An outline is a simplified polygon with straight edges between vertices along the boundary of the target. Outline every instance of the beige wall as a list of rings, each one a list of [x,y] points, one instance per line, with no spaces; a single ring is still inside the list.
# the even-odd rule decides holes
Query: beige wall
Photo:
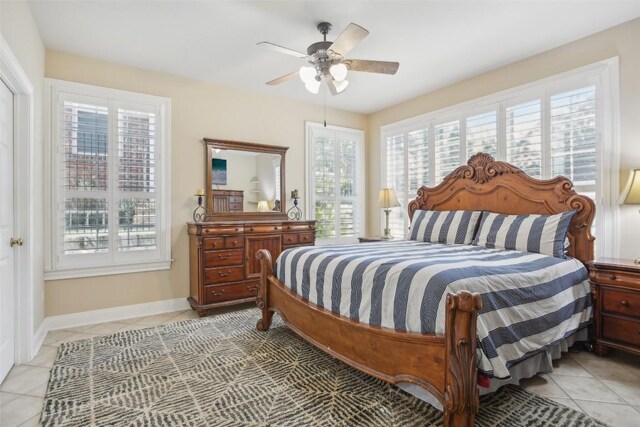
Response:
[[[175,298],[182,298],[188,295],[188,242],[185,223],[190,219],[194,203],[193,191],[204,186],[204,151],[201,139],[207,137],[288,146],[286,178],[286,192],[295,188],[304,191],[304,120],[323,121],[323,107],[269,95],[258,94],[214,84],[124,66],[58,52],[47,51],[45,73],[47,77],[168,97],[172,99],[172,172],[171,177],[172,255],[175,260],[170,270],[153,272],[46,282],[46,316],[56,315]],[[366,129],[366,119],[364,115],[329,109],[327,115],[330,124],[360,129]]]
[[[184,223],[189,219],[193,205],[192,190],[204,186],[204,152],[200,140],[203,136],[288,146],[286,192],[295,188],[304,191],[304,120],[321,121],[323,114],[321,107],[268,95],[262,95],[204,82],[99,61],[63,53],[47,51],[45,75],[49,77],[169,97],[172,101],[172,248],[175,261],[168,271],[46,282],[46,312],[48,316],[187,296],[187,238]],[[328,110],[328,117],[331,124],[366,130],[366,144],[368,211],[368,231],[373,234],[380,233],[380,210],[375,206],[376,196],[380,183],[380,126],[497,92],[615,56],[620,57],[620,121],[622,182],[627,179],[626,169],[640,166],[640,150],[635,149],[640,139],[640,42],[640,23],[639,19],[424,95],[367,116],[336,110]],[[619,243],[622,256],[631,257],[640,255],[640,218],[635,208],[623,207],[621,211],[621,227],[625,232]]]
[[[421,96],[369,115],[367,129],[368,141],[366,154],[368,169],[368,229],[371,234],[380,234],[380,209],[376,207],[377,193],[381,182],[380,167],[380,126],[443,108],[587,65],[611,57],[620,56],[620,95],[621,185],[625,184],[629,168],[640,166],[640,18],[577,41]],[[640,217],[637,208],[623,206],[620,213],[621,217],[620,224],[624,232],[617,242],[620,246],[620,256],[628,258],[640,256]]]
[[[35,146],[38,148],[32,154],[34,172],[33,193],[27,196],[33,198],[35,219],[33,217],[32,235],[37,238],[44,235],[43,225],[43,209],[42,198],[43,178],[42,174],[43,166],[42,135],[42,104],[44,89],[44,62],[45,50],[28,5],[25,0],[8,2],[4,1],[0,2],[0,31],[5,41],[28,77],[34,89]],[[33,313],[33,324],[34,332],[39,328],[44,318],[43,255],[43,245],[35,239],[31,242],[27,241],[24,248],[32,252],[34,266],[32,279],[34,284],[33,295],[34,302]]]

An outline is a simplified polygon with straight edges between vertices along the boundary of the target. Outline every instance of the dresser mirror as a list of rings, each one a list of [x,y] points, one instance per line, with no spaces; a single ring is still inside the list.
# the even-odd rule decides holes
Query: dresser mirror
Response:
[[[286,219],[285,186],[285,155],[288,147],[283,147],[236,141],[229,141],[204,138],[206,157],[206,194],[207,220],[274,219]]]

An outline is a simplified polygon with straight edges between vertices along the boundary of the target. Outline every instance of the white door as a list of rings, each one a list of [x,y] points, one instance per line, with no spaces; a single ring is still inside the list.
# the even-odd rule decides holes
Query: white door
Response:
[[[7,86],[0,79],[0,382],[5,378],[14,363],[15,352],[14,303],[14,249],[9,242],[13,237],[13,119],[13,94]]]

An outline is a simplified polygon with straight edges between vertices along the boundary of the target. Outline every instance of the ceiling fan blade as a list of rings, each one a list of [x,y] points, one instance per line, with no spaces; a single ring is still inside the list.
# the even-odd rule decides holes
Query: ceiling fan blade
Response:
[[[338,91],[335,85],[333,78],[329,76],[324,76],[325,83],[326,83],[332,95],[334,96],[338,95]]]
[[[293,56],[300,58],[306,58],[308,55],[276,44],[268,42],[260,42],[256,44],[262,46],[263,46],[277,52]]]
[[[265,84],[269,85],[277,85],[284,82],[297,77],[299,76],[299,71],[295,71],[291,73],[280,77],[270,81]]]
[[[347,68],[353,71],[376,73],[387,74],[392,75],[396,74],[399,67],[399,62],[378,61],[366,60],[349,59],[342,62],[347,66]]]
[[[369,31],[351,22],[342,33],[338,37],[328,49],[332,51],[336,54],[343,56],[345,55],[363,39],[369,34]]]

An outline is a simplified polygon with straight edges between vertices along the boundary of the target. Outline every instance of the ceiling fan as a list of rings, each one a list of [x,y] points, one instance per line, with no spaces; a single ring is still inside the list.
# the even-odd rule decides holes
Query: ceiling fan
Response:
[[[311,66],[302,66],[299,70],[267,82],[268,85],[276,85],[299,76],[305,84],[306,89],[313,94],[318,93],[322,80],[326,83],[332,95],[336,95],[344,91],[349,83],[346,78],[349,70],[354,71],[394,75],[399,67],[399,62],[375,61],[369,60],[347,59],[343,57],[370,33],[367,30],[356,24],[350,23],[334,42],[325,40],[333,25],[327,22],[322,22],[317,25],[317,29],[323,34],[324,40],[311,44],[307,49],[307,54],[269,42],[261,42],[257,44],[278,52],[294,56],[303,59],[307,59]]]

